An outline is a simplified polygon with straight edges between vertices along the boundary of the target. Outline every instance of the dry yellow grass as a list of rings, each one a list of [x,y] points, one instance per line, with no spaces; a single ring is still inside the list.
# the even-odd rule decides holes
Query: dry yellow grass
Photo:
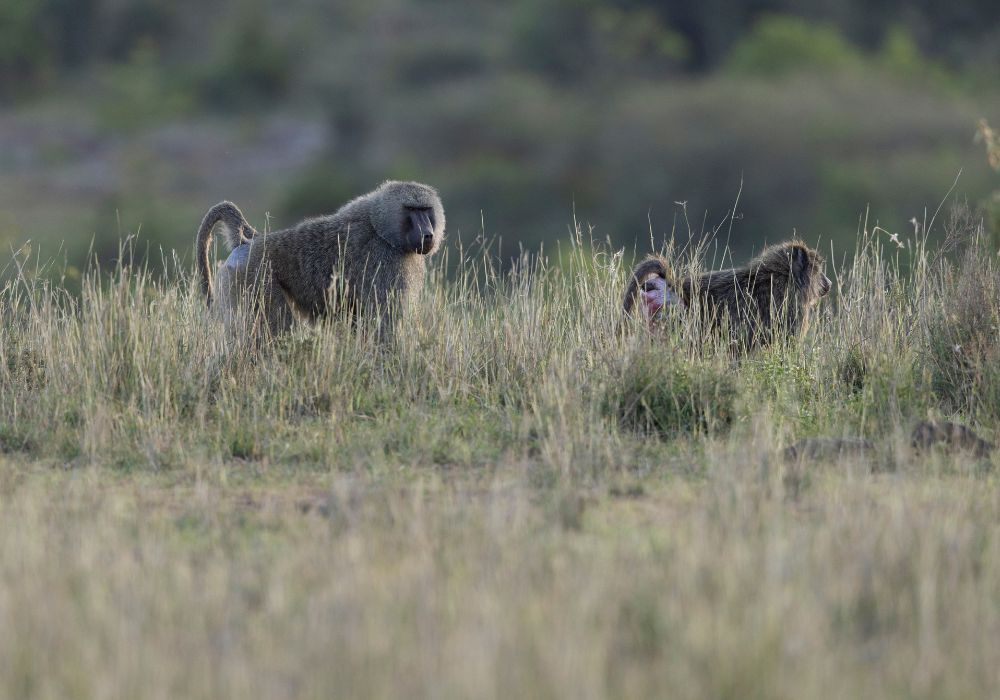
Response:
[[[90,280],[75,301],[25,274],[12,277],[0,298],[0,695],[12,697],[393,697],[950,698],[991,697],[1000,681],[1000,493],[993,459],[937,452],[917,456],[906,443],[911,421],[929,415],[961,419],[993,438],[998,419],[996,357],[996,256],[967,259],[960,268],[933,259],[917,240],[896,259],[867,238],[849,269],[838,270],[839,290],[803,341],[732,364],[725,353],[699,346],[695,327],[658,340],[614,334],[622,261],[578,248],[558,265],[531,263],[510,274],[495,274],[487,261],[467,261],[458,280],[431,279],[424,308],[396,348],[383,352],[339,323],[296,333],[255,363],[235,361],[211,400],[204,393],[219,337],[183,274],[157,283],[131,268]],[[814,435],[859,435],[877,442],[877,452],[832,463],[787,464],[784,445]],[[640,401],[656,392],[692,401],[658,402],[660,433],[637,433],[617,414],[624,376]],[[984,310],[972,320],[948,306],[960,278],[974,273],[985,282],[964,292],[961,302]],[[972,350],[946,352],[947,329]]]

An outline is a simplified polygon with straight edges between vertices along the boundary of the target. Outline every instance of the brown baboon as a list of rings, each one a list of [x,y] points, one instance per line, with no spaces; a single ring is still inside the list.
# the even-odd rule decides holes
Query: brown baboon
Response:
[[[700,307],[703,318],[713,325],[728,322],[733,341],[742,348],[750,349],[768,344],[778,335],[795,336],[807,327],[811,309],[819,299],[830,292],[831,282],[823,272],[825,261],[818,253],[799,241],[792,240],[765,249],[762,254],[743,267],[708,272],[675,280],[665,258],[652,256],[641,262],[633,271],[624,296],[623,310],[626,315],[632,314],[641,286],[646,304],[645,287],[650,281],[679,291],[678,309]]]
[[[640,312],[644,321],[651,326],[671,308],[676,306],[683,310],[685,305],[677,291],[678,285],[665,259],[658,256],[651,256],[639,264],[633,271],[624,296],[623,307],[626,316],[632,314],[634,306],[638,300]]]
[[[199,276],[206,299],[228,321],[242,308],[264,324],[272,335],[288,330],[296,317],[313,322],[341,309],[349,312],[353,319],[378,314],[380,336],[390,332],[399,306],[414,304],[420,293],[426,266],[426,258],[437,250],[443,237],[445,218],[440,198],[434,188],[418,183],[389,181],[370,193],[352,200],[332,215],[306,220],[289,229],[257,234],[234,205],[224,202],[212,208],[203,220],[196,240]],[[213,288],[209,263],[209,247],[213,229],[221,222],[226,230],[226,240],[232,252],[220,269]]]
[[[920,451],[928,450],[937,444],[941,444],[948,450],[962,450],[967,451],[978,457],[987,457],[996,446],[983,439],[970,428],[961,424],[945,421],[931,421],[925,420],[917,423],[911,434],[911,446]]]
[[[855,437],[814,437],[803,439],[785,449],[783,454],[786,461],[790,462],[807,461],[832,461],[846,457],[860,457],[875,451],[875,445],[867,439]]]

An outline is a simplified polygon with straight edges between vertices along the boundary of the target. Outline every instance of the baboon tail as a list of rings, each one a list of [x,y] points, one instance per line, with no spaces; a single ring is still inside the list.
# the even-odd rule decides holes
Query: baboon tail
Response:
[[[623,311],[626,316],[631,315],[637,299],[640,285],[643,280],[650,275],[655,274],[670,280],[669,270],[666,261],[658,256],[650,256],[638,264],[631,273],[626,289],[623,301]]]
[[[196,238],[196,256],[201,289],[209,306],[212,301],[212,283],[209,250],[214,229],[220,222],[225,228],[225,236],[227,244],[231,250],[248,241],[257,233],[249,224],[237,206],[230,201],[224,201],[210,208],[203,219]]]

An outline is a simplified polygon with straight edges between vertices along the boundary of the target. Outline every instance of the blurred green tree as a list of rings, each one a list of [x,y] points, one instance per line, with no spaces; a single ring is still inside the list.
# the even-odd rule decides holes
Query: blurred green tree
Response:
[[[47,70],[51,67],[52,58],[50,49],[47,42],[39,40],[40,31],[43,25],[44,9],[44,0],[7,0],[0,4],[0,97],[4,96],[8,97],[42,79]]]
[[[772,77],[780,77],[792,72],[824,70],[836,71],[860,67],[864,63],[860,52],[850,45],[832,25],[816,25],[800,18],[781,15],[765,15],[759,19],[752,30],[734,46],[726,63],[728,70],[738,74]]]
[[[294,64],[291,46],[269,30],[269,19],[263,4],[255,0],[242,3],[243,11],[235,16],[231,25],[226,28],[221,55],[207,70],[200,80],[201,93],[205,103],[215,108],[233,110],[283,97],[290,85]]]

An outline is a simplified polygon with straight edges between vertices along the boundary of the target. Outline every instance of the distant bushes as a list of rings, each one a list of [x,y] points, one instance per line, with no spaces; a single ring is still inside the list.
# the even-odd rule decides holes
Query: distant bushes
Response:
[[[228,110],[263,104],[284,96],[291,83],[294,64],[291,45],[271,32],[267,16],[260,7],[252,6],[234,18],[232,25],[223,29],[223,48],[218,56],[198,78],[200,98],[207,106]]]
[[[832,73],[859,70],[877,70],[901,80],[918,80],[924,85],[930,83],[942,87],[954,87],[957,81],[939,62],[924,57],[910,34],[902,26],[892,26],[887,30],[877,51],[868,54],[848,41],[834,24],[813,22],[795,15],[764,15],[734,46],[725,63],[726,70],[734,74],[773,78],[782,78],[790,74],[804,72]]]
[[[348,168],[338,167],[338,161],[328,158],[324,158],[319,160],[293,180],[286,190],[280,202],[278,209],[284,220],[293,221],[309,216],[314,216],[324,213],[332,213],[358,194],[365,187]]]
[[[176,74],[163,80],[173,82],[193,70],[203,88],[202,95],[210,105],[232,105],[234,100],[280,95],[287,89],[293,58],[287,46],[273,36],[271,19],[263,6],[241,0],[231,0],[221,14],[212,13],[202,18],[216,21],[219,31],[214,31],[200,23],[195,28],[190,21],[191,0],[17,0],[0,4],[0,98],[39,92],[62,74],[90,65],[105,62],[127,66],[135,63],[135,53],[154,54],[160,59],[159,70]],[[205,54],[220,36],[224,43],[221,57],[206,62]],[[190,43],[196,45],[199,61],[191,61]],[[230,19],[218,22],[219,17]]]
[[[652,7],[622,7],[608,3],[573,0],[527,0],[517,3],[513,17],[511,49],[513,61],[533,71],[564,82],[585,82],[597,77],[617,76],[621,70],[628,70],[631,75],[646,73],[652,77],[663,77],[673,68],[680,66],[689,54],[689,46],[683,36],[668,26]]]
[[[197,98],[190,82],[180,75],[163,70],[160,57],[152,47],[142,47],[134,50],[128,60],[108,66],[100,75],[97,83],[103,92],[104,98],[96,103],[96,111],[104,124],[114,129],[127,129],[144,126],[152,122],[162,122],[189,114],[197,108]]]
[[[125,61],[137,47],[159,47],[171,40],[180,27],[179,20],[187,11],[190,1],[134,0],[125,3],[118,0],[13,0],[0,4],[0,98],[38,90],[45,87],[59,74],[99,61]]]
[[[735,45],[727,61],[727,69],[733,73],[773,77],[778,77],[805,70],[840,70],[859,67],[864,62],[861,53],[847,42],[832,25],[816,24],[802,18],[778,15],[768,15],[759,20],[749,34]]]
[[[377,5],[360,0],[324,4],[301,0],[278,3],[255,0],[230,0],[197,4],[192,0],[11,0],[0,5],[0,96],[46,86],[50,81],[82,66],[128,60],[136,48],[150,45],[188,69],[206,66],[205,50],[232,26],[253,22],[256,26],[225,68],[250,86],[280,87],[289,52],[252,40],[285,30],[325,37],[322,41],[345,46],[360,40],[352,33],[366,28],[362,44],[373,34],[399,31],[403,41],[388,41],[381,52],[400,77],[420,82],[430,75],[454,78],[487,72],[504,63],[565,83],[584,83],[630,76],[657,79],[674,72],[699,73],[727,64],[737,72],[790,72],[801,68],[838,67],[857,61],[860,47],[871,49],[881,45],[885,66],[926,80],[930,65],[920,56],[931,51],[937,60],[950,59],[950,67],[986,73],[1000,53],[1000,43],[989,29],[989,13],[996,11],[988,0],[968,0],[958,12],[945,3],[910,3],[888,0],[875,8],[864,2],[724,0],[719,2],[628,0],[518,0],[503,7],[483,0],[424,3],[402,2]],[[308,58],[320,65],[330,57],[324,46],[308,46]],[[433,35],[408,34],[421,23],[434,27]],[[789,16],[761,15],[761,11],[786,12]]]
[[[0,5],[0,95],[8,95],[12,92],[38,82],[50,66],[52,58],[47,47],[37,40],[37,31],[41,24],[40,3],[22,2],[5,2]]]

